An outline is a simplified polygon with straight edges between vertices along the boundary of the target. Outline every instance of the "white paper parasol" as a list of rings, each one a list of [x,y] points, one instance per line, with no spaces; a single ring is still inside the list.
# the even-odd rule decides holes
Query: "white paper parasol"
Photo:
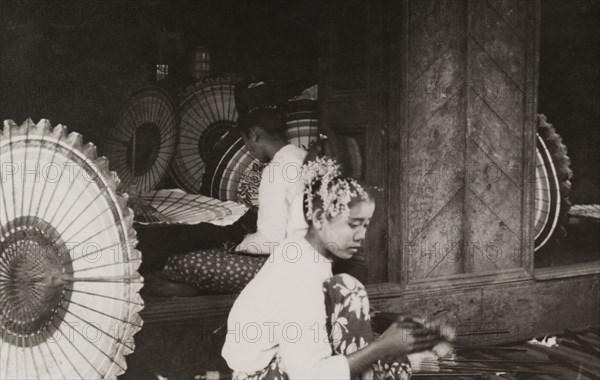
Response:
[[[6,120],[0,138],[0,209],[0,379],[114,379],[126,369],[125,356],[134,350],[133,335],[141,328],[142,322],[138,313],[144,306],[138,294],[143,282],[137,271],[140,255],[135,249],[137,242],[132,226],[133,214],[126,208],[127,198],[115,192],[119,182],[116,173],[108,171],[107,158],[96,156],[96,147],[90,143],[83,145],[81,135],[74,133],[66,134],[66,127],[59,125],[53,128],[46,119],[36,124],[27,119],[21,126]]]
[[[217,225],[228,225],[233,223],[237,220],[247,211],[247,207],[242,204],[230,201],[223,201],[202,195],[190,194],[184,192],[178,189],[172,190],[160,190],[141,194],[140,201],[147,205],[151,205],[154,212],[148,212],[143,210],[139,213],[135,209],[136,223],[143,224],[186,224],[209,223]]]

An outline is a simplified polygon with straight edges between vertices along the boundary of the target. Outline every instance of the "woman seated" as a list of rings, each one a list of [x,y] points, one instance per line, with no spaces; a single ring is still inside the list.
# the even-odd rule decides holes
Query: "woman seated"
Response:
[[[204,236],[199,228],[197,236],[189,236],[183,244],[190,248],[190,241],[197,241],[196,251],[172,255],[168,258],[165,266],[159,273],[160,278],[191,285],[200,290],[212,293],[232,293],[240,291],[256,274],[275,247],[287,237],[297,233],[301,235],[305,233],[307,226],[301,215],[302,192],[301,167],[307,152],[287,141],[285,115],[280,106],[264,103],[250,109],[247,113],[240,115],[237,128],[249,152],[260,161],[268,164],[262,173],[258,197],[259,204],[256,228],[256,232],[245,235],[240,243],[232,250],[222,248],[202,246],[202,239],[213,242],[214,236]],[[172,253],[179,253],[175,247]],[[294,208],[300,211],[291,212]],[[192,230],[196,227],[187,227]]]
[[[406,354],[431,348],[441,338],[434,331],[425,329],[410,330],[395,321],[378,339],[374,339],[370,324],[369,303],[364,286],[351,276],[344,274],[332,276],[331,265],[333,260],[350,258],[357,253],[363,241],[375,207],[372,197],[356,180],[339,176],[339,167],[332,159],[318,158],[304,166],[304,212],[309,228],[305,237],[296,236],[281,243],[271,255],[257,275],[244,289],[235,302],[228,317],[228,329],[222,355],[234,372],[233,379],[348,379],[369,372],[379,378],[407,378],[410,370],[407,364],[401,364]]]

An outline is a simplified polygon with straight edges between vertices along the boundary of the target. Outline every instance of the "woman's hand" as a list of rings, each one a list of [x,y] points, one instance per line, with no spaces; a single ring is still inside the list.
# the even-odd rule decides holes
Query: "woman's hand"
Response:
[[[414,321],[396,321],[391,324],[378,339],[383,348],[386,352],[386,354],[399,355],[428,350],[440,342],[441,338],[438,331],[426,328]]]
[[[440,336],[437,331],[424,328],[421,323],[411,319],[403,319],[400,321],[396,321],[391,324],[377,340],[353,353],[347,356],[352,376],[361,374],[374,362],[385,357],[396,357],[413,352],[426,350],[430,349],[440,341]]]
[[[368,368],[373,363],[379,359],[387,357],[397,357],[415,352],[431,350],[435,347],[441,347],[441,343],[445,343],[451,351],[451,345],[447,343],[447,339],[453,340],[454,334],[454,329],[445,324],[438,321],[425,321],[424,319],[400,316],[394,316],[394,320],[384,332],[372,343],[347,356],[352,376],[359,375]],[[447,352],[443,354],[437,353],[441,356],[446,356]]]

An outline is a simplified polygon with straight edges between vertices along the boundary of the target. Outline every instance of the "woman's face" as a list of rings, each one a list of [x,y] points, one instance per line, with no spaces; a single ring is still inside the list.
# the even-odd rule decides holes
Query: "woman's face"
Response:
[[[342,259],[348,259],[358,252],[365,238],[367,226],[368,226],[372,217],[375,206],[373,201],[359,201],[352,205],[349,215],[347,219],[340,215],[324,221],[319,232],[321,243],[325,245],[325,248],[335,256]]]

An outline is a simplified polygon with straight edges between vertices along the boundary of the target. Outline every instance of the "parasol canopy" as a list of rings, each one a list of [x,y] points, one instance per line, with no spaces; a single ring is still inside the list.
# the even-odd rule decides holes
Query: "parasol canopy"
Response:
[[[108,130],[104,143],[103,152],[111,161],[111,166],[117,173],[121,179],[120,190],[128,190],[132,189],[141,192],[153,190],[156,186],[166,175],[175,152],[175,147],[177,132],[177,116],[175,107],[168,93],[158,86],[151,86],[139,90],[130,97],[124,107],[116,124]]]
[[[233,223],[237,220],[247,211],[247,207],[239,203],[228,201],[223,201],[202,195],[189,194],[177,189],[172,190],[161,190],[145,193],[141,195],[140,199],[143,204],[151,206],[152,210],[148,213],[147,208],[142,208],[139,213],[135,208],[136,222],[140,224],[195,224],[204,222],[219,225],[228,225]]]
[[[565,235],[563,224],[567,222],[570,205],[568,198],[570,187],[570,180],[573,174],[569,166],[570,162],[564,144],[552,125],[547,123],[545,115],[539,114],[537,118],[536,155],[535,180],[534,219],[535,252],[539,250],[555,236],[560,237],[560,232]]]
[[[318,85],[315,85],[303,91],[300,95],[289,100],[287,104],[287,117],[286,121],[287,135],[289,142],[303,149],[308,150],[319,137],[318,122]]]
[[[535,196],[534,219],[535,245],[537,249],[545,244],[552,234],[557,225],[560,209],[560,189],[551,157],[542,138],[538,134],[537,138],[536,161],[536,177]]]
[[[246,206],[258,205],[258,189],[260,182],[262,171],[266,165],[262,163],[251,155],[244,145],[243,141],[235,131],[231,131],[222,137],[214,151],[210,161],[214,163],[205,172],[202,189],[202,193],[218,199],[238,202],[248,205]]]
[[[179,107],[180,116],[178,146],[171,168],[172,175],[176,183],[187,192],[197,194],[201,191],[202,181],[207,161],[211,156],[215,146],[221,137],[235,125],[238,117],[234,95],[235,82],[233,78],[216,78],[200,82],[188,88]]]
[[[0,135],[0,206],[0,379],[114,379],[126,369],[125,356],[134,350],[133,335],[141,328],[142,322],[138,314],[144,305],[138,293],[143,283],[137,271],[141,257],[135,249],[137,242],[132,226],[133,216],[126,207],[127,197],[116,192],[119,182],[116,173],[108,171],[108,159],[96,156],[96,148],[92,143],[83,144],[81,135],[74,133],[66,134],[66,127],[59,125],[53,128],[46,119],[34,124],[30,119],[19,125],[7,120]]]

